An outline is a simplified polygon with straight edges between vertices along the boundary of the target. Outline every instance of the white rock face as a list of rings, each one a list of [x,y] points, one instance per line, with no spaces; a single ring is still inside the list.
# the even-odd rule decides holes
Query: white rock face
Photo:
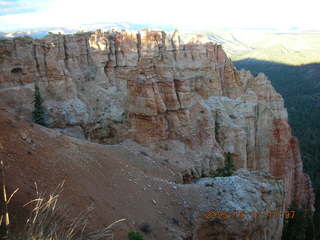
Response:
[[[241,239],[260,240],[281,239],[284,209],[284,190],[283,182],[271,177],[269,174],[261,172],[251,172],[241,169],[236,172],[234,176],[228,177],[206,178],[197,182],[198,185],[206,186],[206,193],[200,193],[207,197],[201,199],[198,203],[198,209],[194,214],[194,220],[196,224],[195,235],[195,239],[209,239],[213,237],[216,239]]]
[[[108,144],[115,144],[131,139],[168,159],[169,162],[180,170],[186,183],[195,179],[213,175],[216,169],[224,165],[224,154],[229,151],[237,168],[266,171],[279,178],[285,179],[286,194],[286,207],[294,199],[310,207],[314,204],[310,181],[302,172],[302,164],[297,140],[292,136],[282,98],[275,90],[265,75],[261,74],[255,77],[245,71],[237,71],[226,55],[221,46],[213,43],[203,43],[201,38],[197,36],[184,40],[177,31],[172,33],[145,30],[138,32],[117,32],[113,31],[64,35],[53,34],[39,41],[29,38],[18,38],[0,41],[0,90],[1,106],[23,118],[31,119],[33,95],[33,83],[38,82],[44,99],[49,121],[53,128],[81,127],[84,136],[93,141]]]

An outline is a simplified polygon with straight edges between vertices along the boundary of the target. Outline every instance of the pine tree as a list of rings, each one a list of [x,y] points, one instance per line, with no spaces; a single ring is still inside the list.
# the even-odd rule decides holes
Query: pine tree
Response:
[[[235,170],[235,167],[233,163],[232,156],[230,152],[229,151],[226,155],[226,160],[225,158],[226,163],[225,164],[226,174],[227,176],[231,176],[232,175],[234,170]]]
[[[218,168],[217,171],[216,177],[227,177],[232,175],[235,169],[235,167],[233,163],[232,156],[230,152],[229,151],[226,155],[225,160],[225,166],[222,168]]]
[[[38,124],[45,126],[46,126],[45,119],[45,112],[43,106],[42,107],[43,101],[38,84],[35,84],[34,101],[33,100],[34,106],[34,110],[32,113],[33,121]]]

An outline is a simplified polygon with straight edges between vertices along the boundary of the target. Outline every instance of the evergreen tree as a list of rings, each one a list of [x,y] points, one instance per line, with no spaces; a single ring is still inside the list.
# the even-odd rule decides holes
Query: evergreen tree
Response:
[[[233,163],[232,156],[230,152],[229,151],[226,155],[225,160],[225,166],[222,168],[218,168],[217,171],[217,175],[216,173],[215,177],[227,177],[232,175],[235,169],[235,167]]]
[[[33,100],[34,106],[34,110],[32,113],[33,121],[38,124],[45,126],[46,126],[45,119],[45,112],[43,106],[42,107],[43,101],[38,84],[35,84],[34,101]]]
[[[231,176],[233,173],[235,169],[235,167],[233,163],[232,156],[230,152],[229,151],[226,155],[225,162],[226,160],[225,164],[226,174],[227,176]]]

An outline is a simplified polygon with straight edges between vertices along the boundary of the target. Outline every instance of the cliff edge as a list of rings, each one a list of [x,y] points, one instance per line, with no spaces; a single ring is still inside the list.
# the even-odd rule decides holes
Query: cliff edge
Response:
[[[105,144],[121,144],[131,142],[147,149],[152,157],[164,158],[178,176],[180,183],[191,183],[200,178],[213,176],[216,170],[224,165],[224,154],[230,151],[237,169],[243,168],[254,171],[262,171],[284,181],[284,207],[288,208],[292,201],[296,201],[301,207],[313,209],[314,198],[310,178],[303,172],[298,140],[292,136],[283,99],[275,90],[265,75],[252,76],[248,71],[237,71],[219,44],[203,41],[200,36],[187,37],[177,31],[171,33],[144,30],[139,32],[100,31],[70,35],[51,34],[43,39],[37,40],[25,37],[11,40],[0,40],[0,106],[20,118],[31,120],[33,105],[34,83],[38,83],[44,102],[49,126],[70,136]]]

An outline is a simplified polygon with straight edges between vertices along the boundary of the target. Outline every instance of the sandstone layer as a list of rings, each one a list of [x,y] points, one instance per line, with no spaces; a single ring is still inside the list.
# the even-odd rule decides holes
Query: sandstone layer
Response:
[[[216,169],[223,166],[225,153],[230,152],[237,169],[241,168],[268,173],[280,180],[284,180],[284,208],[289,207],[292,201],[296,201],[301,207],[313,209],[314,198],[309,177],[303,173],[298,141],[292,136],[283,99],[275,90],[264,74],[254,76],[248,71],[237,71],[221,46],[210,42],[203,42],[201,38],[196,36],[187,38],[177,31],[171,33],[144,30],[139,32],[100,31],[70,35],[51,34],[43,39],[37,40],[26,37],[0,41],[0,106],[20,118],[31,121],[33,106],[34,83],[39,85],[44,101],[48,125],[55,130],[77,138],[105,144],[123,144],[135,148],[143,148],[152,163],[166,163],[180,183],[191,183],[200,178],[213,176]],[[92,158],[88,152],[88,158]]]

